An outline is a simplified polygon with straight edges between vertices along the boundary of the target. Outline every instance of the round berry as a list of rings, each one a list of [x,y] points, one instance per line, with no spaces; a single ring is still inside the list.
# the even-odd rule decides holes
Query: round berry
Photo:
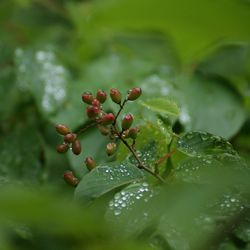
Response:
[[[81,152],[81,144],[79,140],[75,140],[72,144],[72,151],[75,155],[79,155]]]
[[[138,127],[134,127],[129,129],[128,137],[129,137],[135,140],[137,137],[139,130],[139,128]]]
[[[96,98],[100,103],[104,103],[106,101],[107,97],[107,95],[103,90],[99,89],[97,92]]]
[[[133,122],[133,116],[130,114],[128,114],[124,116],[122,120],[122,129],[125,130],[129,129],[131,126]]]
[[[128,91],[128,97],[127,95],[128,100],[133,101],[140,97],[140,96],[142,92],[141,88],[137,87],[136,88],[132,88],[132,89]]]
[[[113,113],[109,113],[104,115],[103,115],[101,119],[100,118],[100,123],[103,125],[107,125],[111,124],[115,121],[115,117]]]
[[[114,88],[113,88],[111,89],[110,90],[110,96],[113,102],[118,103],[116,104],[120,104],[121,103],[121,99],[122,97],[120,92],[118,92],[120,91]]]
[[[71,143],[75,141],[77,137],[78,136],[74,133],[68,133],[68,134],[64,136],[64,141],[67,143]]]
[[[78,180],[74,175],[72,171],[66,171],[63,176],[64,179],[66,183],[67,183],[72,186],[76,186],[79,182]]]
[[[70,132],[69,128],[65,125],[61,124],[59,124],[55,126],[56,130],[59,134],[64,135],[68,134]]]
[[[85,163],[89,171],[90,171],[96,167],[96,163],[94,159],[92,157],[88,157],[85,159]]]
[[[109,156],[113,155],[116,150],[117,147],[116,143],[112,142],[110,143],[108,143],[106,147],[106,152],[108,156]]]
[[[94,98],[91,92],[84,92],[82,95],[82,100],[84,103],[91,104],[94,99]]]
[[[56,149],[58,153],[63,153],[67,152],[69,148],[68,144],[62,144],[58,145]]]
[[[96,106],[89,106],[88,108],[87,106],[86,112],[89,118],[92,119],[96,118],[99,114],[100,112],[100,108]]]

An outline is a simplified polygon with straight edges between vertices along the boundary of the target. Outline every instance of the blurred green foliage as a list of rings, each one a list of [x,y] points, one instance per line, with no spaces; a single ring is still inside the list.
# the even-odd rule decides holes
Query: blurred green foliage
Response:
[[[7,250],[26,249],[92,249],[144,249],[250,249],[249,185],[250,175],[250,46],[250,5],[248,0],[195,1],[175,0],[105,0],[0,0],[0,159],[0,249]],[[65,123],[74,131],[88,123],[81,100],[81,93],[87,90],[95,92],[99,88],[106,90],[114,86],[124,93],[133,86],[141,86],[143,93],[140,105],[128,104],[124,110],[133,113],[142,130],[137,142],[143,162],[150,165],[173,148],[178,149],[171,159],[160,165],[160,173],[166,177],[167,185],[158,186],[155,179],[133,166],[134,162],[124,147],[120,146],[116,160],[111,164],[104,151],[107,140],[92,129],[82,137],[83,154],[74,158],[71,154],[59,155],[55,152],[55,147],[60,141],[54,130],[55,123]],[[74,193],[62,180],[62,173],[69,168],[82,180]],[[88,174],[82,161],[88,155],[94,156],[100,166]],[[106,105],[108,110],[118,111],[109,101]],[[181,135],[180,139],[174,138],[173,131]]]

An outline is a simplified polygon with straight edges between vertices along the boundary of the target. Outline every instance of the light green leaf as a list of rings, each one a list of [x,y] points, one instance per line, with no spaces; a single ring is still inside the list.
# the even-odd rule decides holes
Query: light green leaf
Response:
[[[89,199],[93,199],[97,198],[114,189],[130,183],[144,179],[144,173],[135,166],[131,164],[125,163],[127,164],[114,162],[115,163],[110,163],[102,166],[98,166],[89,173],[84,176],[77,187],[75,191],[75,198],[80,200]]]
[[[180,112],[179,108],[175,102],[171,100],[169,100],[165,98],[152,98],[145,101],[141,101],[140,104],[145,107],[152,111],[164,116],[164,115],[169,116],[176,117],[178,116]]]
[[[245,121],[244,107],[240,98],[232,89],[221,82],[213,80],[208,80],[201,77],[193,77],[187,81],[181,78],[179,86],[181,91],[178,97],[181,104],[180,122],[184,125],[186,131],[196,131],[200,130],[209,132],[227,138],[229,138],[237,132]]]

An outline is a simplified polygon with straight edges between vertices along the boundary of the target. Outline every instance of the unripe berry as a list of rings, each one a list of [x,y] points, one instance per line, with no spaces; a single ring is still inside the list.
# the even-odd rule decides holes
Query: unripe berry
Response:
[[[96,118],[98,116],[100,112],[100,108],[95,106],[89,106],[88,108],[87,106],[86,112],[89,118],[92,119]]]
[[[137,99],[141,94],[142,93],[141,88],[137,87],[136,88],[132,88],[132,89],[128,91],[128,97],[127,95],[128,100],[133,101]]]
[[[78,136],[74,133],[68,133],[68,134],[64,136],[64,141],[67,143],[71,143],[75,141],[77,137]]]
[[[84,92],[82,95],[82,100],[84,103],[91,104],[94,99],[93,95],[91,94],[93,93],[88,92]]]
[[[108,143],[106,147],[106,152],[108,156],[111,156],[115,152],[117,147],[116,143],[112,142],[110,143]]]
[[[92,157],[88,157],[85,159],[85,163],[89,171],[90,171],[96,167],[96,163],[94,159]]]
[[[98,128],[102,135],[107,136],[110,132],[110,128],[106,126],[100,125],[99,124]]]
[[[100,103],[104,103],[106,101],[107,97],[107,95],[103,90],[99,89],[97,92],[96,99],[99,100]]]
[[[139,130],[139,128],[138,127],[134,127],[129,129],[128,137],[129,137],[135,140],[137,137]]]
[[[99,109],[100,105],[100,104],[99,100],[95,99],[94,99],[91,104],[93,105],[91,106],[98,107]]]
[[[68,144],[62,144],[58,145],[56,149],[58,153],[63,153],[67,152],[69,148]]]
[[[56,130],[59,134],[64,135],[68,134],[70,131],[68,127],[62,124],[59,124],[55,126]]]
[[[113,88],[111,89],[110,90],[110,96],[113,102],[116,102],[114,103],[120,104],[121,102],[121,96],[122,98],[121,94],[117,89]]]
[[[128,114],[124,116],[122,120],[122,129],[125,130],[129,129],[131,126],[133,122],[133,116],[130,114]]]
[[[66,183],[67,183],[72,186],[76,186],[79,182],[78,180],[74,175],[72,171],[66,171],[63,176],[64,179]]]
[[[104,115],[103,115],[101,119],[100,118],[100,123],[103,125],[107,125],[111,124],[115,121],[115,117],[113,113],[109,113]]]
[[[72,144],[72,151],[75,155],[79,155],[81,152],[81,144],[79,140],[75,140]]]

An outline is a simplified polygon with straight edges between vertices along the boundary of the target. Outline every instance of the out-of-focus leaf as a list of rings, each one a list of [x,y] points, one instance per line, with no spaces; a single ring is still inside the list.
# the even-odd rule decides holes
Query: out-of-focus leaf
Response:
[[[34,96],[39,108],[43,114],[47,116],[51,115],[58,110],[65,100],[66,94],[67,72],[63,66],[59,64],[54,53],[50,51],[39,50],[37,51],[17,49],[15,61],[16,61],[17,77],[17,82],[19,87],[21,91],[28,91]]]
[[[217,81],[208,80],[196,77],[191,79],[186,84],[185,80],[179,85],[181,90],[180,94],[178,98],[181,103],[181,109],[180,120],[187,131],[194,130],[201,130],[205,131],[228,138],[234,135],[240,128],[245,120],[245,115],[243,105],[238,95],[237,95],[228,87]]]
[[[113,226],[117,227],[118,233],[120,230],[121,227],[127,236],[128,235],[135,237],[139,233],[141,233],[149,222],[151,221],[152,217],[149,204],[151,199],[157,191],[151,186],[147,182],[132,184],[125,188],[121,191],[115,194],[114,198],[110,202],[106,214],[106,219],[111,222]],[[137,207],[139,202],[144,204],[143,209],[140,214],[136,219],[130,217],[130,214],[133,213],[133,209]]]
[[[165,32],[172,37],[181,56],[184,61],[189,61],[214,42],[223,39],[238,39],[248,41],[250,40],[249,30],[248,26],[249,22],[249,8],[240,2],[232,0],[224,2],[212,1],[207,0],[200,2],[194,0],[190,1],[178,1],[170,0],[166,1],[162,0],[157,0],[153,2],[146,0],[135,1],[131,0],[113,1],[96,1],[93,3],[72,3],[67,6],[72,19],[80,34],[84,34],[88,33],[88,38],[95,41],[102,41],[113,36],[116,33],[131,30],[145,30],[145,29]]]
[[[0,151],[1,162],[0,163],[0,175],[5,177],[9,179],[20,180],[25,180],[31,182],[35,182],[39,180],[39,176],[42,171],[41,164],[39,161],[41,150],[41,145],[39,136],[36,130],[32,126],[23,127],[17,128],[13,131],[1,136],[0,145],[1,150]]]
[[[111,163],[101,166],[97,167],[89,173],[84,176],[78,185],[75,191],[75,198],[80,200],[97,198],[106,193],[118,187],[137,181],[144,179],[144,175],[142,171],[135,166],[131,164],[125,163],[120,163],[114,162],[116,163]]]
[[[249,52],[249,48],[246,44],[242,44],[233,44],[220,47],[210,56],[205,60],[198,66],[198,70],[207,75],[221,76],[228,78],[246,74],[248,60],[250,55]]]

